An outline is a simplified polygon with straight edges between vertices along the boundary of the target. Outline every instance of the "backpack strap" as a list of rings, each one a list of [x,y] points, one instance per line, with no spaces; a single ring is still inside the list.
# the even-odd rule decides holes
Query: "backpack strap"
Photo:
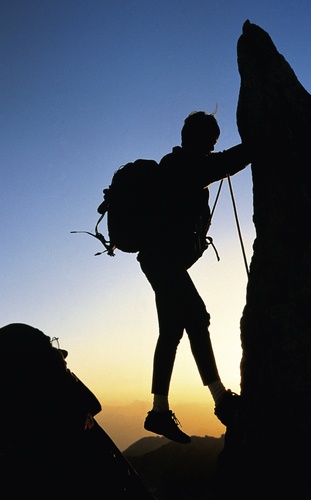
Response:
[[[218,261],[220,261],[220,258],[217,250],[213,242],[213,238],[208,236],[206,238],[206,242],[207,248],[210,244],[212,246],[214,250]]]
[[[90,234],[99,240],[104,246],[106,250],[102,252],[98,252],[94,255],[96,256],[100,255],[103,253],[107,252],[108,255],[113,256],[115,255],[113,246],[111,246],[110,241],[105,238],[98,230],[98,226],[104,217],[106,212],[105,212],[100,215],[100,216],[96,224],[95,229],[95,234],[87,233]]]
[[[106,200],[98,207],[98,212],[101,214],[96,224],[95,228],[95,232],[94,234],[90,232],[86,231],[71,231],[71,233],[83,233],[88,234],[94,237],[100,241],[103,245],[105,248],[105,250],[101,252],[96,252],[95,256],[101,255],[103,253],[107,252],[108,255],[112,256],[116,255],[114,253],[114,248],[110,243],[110,241],[106,239],[103,235],[103,234],[98,231],[98,226],[106,214],[108,209],[108,204]]]

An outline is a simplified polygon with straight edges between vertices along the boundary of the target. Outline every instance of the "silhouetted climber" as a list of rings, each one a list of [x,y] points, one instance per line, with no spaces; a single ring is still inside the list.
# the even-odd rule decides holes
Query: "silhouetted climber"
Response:
[[[174,148],[171,153],[163,157],[159,165],[161,180],[158,205],[156,207],[156,222],[145,235],[145,243],[137,257],[143,271],[154,290],[159,324],[159,335],[154,356],[152,385],[153,401],[153,409],[149,411],[144,424],[145,429],[181,443],[187,443],[191,440],[189,436],[180,430],[178,420],[170,409],[168,399],[169,389],[177,347],[185,329],[188,335],[192,352],[204,385],[208,386],[215,403],[215,414],[226,426],[231,421],[239,404],[239,396],[226,389],[221,381],[216,364],[209,334],[210,316],[187,271],[202,255],[207,246],[206,234],[210,221],[210,210],[208,204],[209,192],[207,186],[241,170],[250,163],[249,155],[244,146],[240,144],[224,152],[212,153],[221,132],[214,115],[199,111],[190,114],[185,120],[181,133],[182,145]]]
[[[0,423],[0,455],[1,487],[7,498],[24,498],[29,495],[31,499],[89,497],[119,499],[123,498],[147,500],[153,498],[147,491],[134,470],[106,433],[97,423],[93,417],[101,411],[101,405],[94,395],[67,367],[66,360],[68,352],[52,346],[51,339],[39,330],[24,324],[14,323],[0,328],[0,398],[1,402]]]

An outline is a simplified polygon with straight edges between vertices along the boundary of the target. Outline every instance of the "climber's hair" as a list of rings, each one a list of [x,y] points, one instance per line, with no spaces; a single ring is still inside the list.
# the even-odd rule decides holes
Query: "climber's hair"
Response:
[[[202,111],[194,111],[189,114],[184,121],[184,124],[181,133],[182,146],[193,143],[195,141],[196,137],[202,134],[202,132],[210,135],[217,140],[220,134],[220,130],[219,126],[215,117],[217,110],[217,106],[213,113],[209,114]]]

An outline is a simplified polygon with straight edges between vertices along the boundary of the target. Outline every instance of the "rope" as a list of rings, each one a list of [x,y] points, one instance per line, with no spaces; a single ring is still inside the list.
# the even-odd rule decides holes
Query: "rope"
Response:
[[[223,182],[223,179],[222,179],[219,186],[217,193],[212,210],[210,216],[210,224],[215,210],[216,206],[220,193]]]
[[[232,186],[230,178],[230,177],[227,173],[227,177],[231,196],[234,211],[237,228],[241,246],[243,257],[247,275],[249,278],[249,271],[245,252],[244,247],[243,241],[240,228],[237,212]]]

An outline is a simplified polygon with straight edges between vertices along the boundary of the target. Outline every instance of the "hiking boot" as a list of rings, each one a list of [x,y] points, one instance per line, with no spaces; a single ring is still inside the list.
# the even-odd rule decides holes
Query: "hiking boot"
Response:
[[[241,398],[238,394],[234,393],[229,389],[224,393],[218,405],[215,407],[214,412],[220,421],[226,426],[230,425],[232,422],[237,420],[239,412],[241,405]]]
[[[152,410],[148,412],[148,413],[144,423],[144,428],[149,431],[162,435],[169,439],[183,444],[190,443],[191,439],[188,435],[182,432],[179,427],[180,423],[173,412],[171,410],[158,412]]]

